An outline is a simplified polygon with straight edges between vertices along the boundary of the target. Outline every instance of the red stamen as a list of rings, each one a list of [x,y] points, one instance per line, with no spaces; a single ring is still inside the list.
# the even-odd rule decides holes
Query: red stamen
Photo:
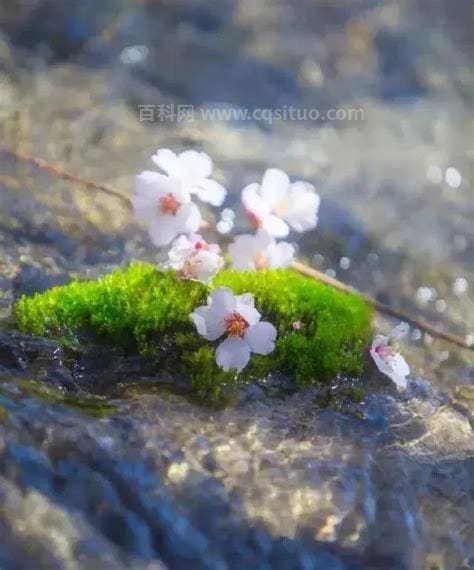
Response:
[[[262,225],[262,220],[253,212],[249,210],[247,212],[248,218],[249,216],[250,223],[253,228],[253,229],[258,230]]]
[[[159,206],[160,212],[164,214],[176,216],[178,211],[181,206],[181,204],[175,197],[172,193],[168,193],[168,194],[160,198],[159,202]]]
[[[209,249],[209,248],[208,244],[204,241],[197,241],[194,246],[195,249],[199,251],[200,250],[205,250]]]

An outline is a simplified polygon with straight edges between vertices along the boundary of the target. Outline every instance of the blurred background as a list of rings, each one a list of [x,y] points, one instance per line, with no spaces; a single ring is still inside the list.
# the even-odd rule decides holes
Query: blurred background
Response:
[[[205,150],[215,160],[216,176],[230,190],[225,206],[239,210],[240,189],[260,179],[266,167],[281,167],[293,178],[313,182],[322,198],[319,228],[297,240],[300,258],[383,301],[457,333],[474,344],[474,133],[473,0],[5,0],[0,1],[0,110],[1,146],[40,157],[79,175],[130,193],[136,172],[152,166],[149,158],[158,147]],[[301,489],[309,484],[305,474],[294,482],[301,504],[284,523],[285,501],[269,505],[263,520],[282,519],[276,534],[295,537],[295,528],[310,520],[319,541],[328,541],[344,549],[339,559],[319,568],[345,568],[345,548],[354,549],[365,568],[473,568],[474,558],[463,505],[472,487],[472,460],[422,469],[395,460],[392,481],[383,467],[374,483],[366,473],[379,432],[362,454],[352,455],[325,508],[328,517],[314,516]],[[113,199],[63,181],[0,153],[0,317],[8,328],[13,299],[77,277],[94,277],[136,259],[157,259],[145,234],[133,226],[129,212]],[[413,328],[406,355],[419,378],[452,397],[467,399],[471,412],[474,372],[472,352],[455,348]],[[469,422],[461,426],[449,416],[429,449],[450,456],[473,438]],[[412,443],[428,425],[425,416],[446,402],[442,398],[414,408],[410,402],[393,423],[411,425],[413,429],[394,435]],[[120,536],[107,538],[142,560],[154,559],[143,543]],[[458,474],[445,498],[435,483],[451,469]],[[315,423],[330,438],[344,430],[339,423]],[[377,429],[394,428],[378,407],[372,418]],[[289,489],[269,478],[266,484],[281,498]],[[352,460],[367,480],[363,485],[349,473]],[[326,480],[325,469],[314,465],[318,490]],[[394,494],[390,500],[374,496],[379,485]],[[189,424],[200,425],[193,411],[181,411]],[[385,331],[394,323],[377,316],[376,326]],[[147,434],[140,411],[134,433]],[[262,447],[275,444],[271,435],[261,435]],[[113,430],[102,436],[114,441],[123,435]],[[335,445],[332,454],[347,458],[346,450]],[[376,517],[370,522],[370,501],[376,501]],[[22,474],[24,456],[13,454]],[[235,411],[231,421],[248,423]],[[318,443],[312,441],[311,455],[318,456]],[[367,523],[365,540],[356,534]],[[261,567],[249,557],[246,567]],[[175,433],[176,410],[169,433]],[[219,428],[225,434],[228,417]],[[151,424],[157,412],[148,411]],[[64,421],[52,418],[52,426]]]

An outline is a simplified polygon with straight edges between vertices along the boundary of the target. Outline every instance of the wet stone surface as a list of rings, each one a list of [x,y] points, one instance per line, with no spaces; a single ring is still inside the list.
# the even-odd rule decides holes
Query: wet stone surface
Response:
[[[235,568],[249,567],[276,568],[300,567],[355,568],[397,568],[418,567],[429,553],[443,551],[449,536],[451,544],[446,559],[447,568],[469,559],[473,537],[470,522],[474,444],[468,418],[454,409],[420,379],[403,398],[380,393],[342,413],[329,409],[319,411],[314,390],[279,398],[265,395],[265,390],[243,392],[237,405],[223,410],[208,410],[170,393],[143,394],[110,403],[119,407],[99,420],[83,415],[65,403],[48,401],[44,394],[4,376],[0,395],[2,457],[1,468],[3,523],[20,547],[44,547],[45,555],[61,565],[80,555],[86,568],[98,549],[101,559],[118,557],[125,566],[159,559],[170,567]],[[29,514],[28,529],[18,511],[24,510]],[[67,543],[66,551],[57,547],[57,541]],[[93,535],[98,544],[89,544]]]
[[[414,373],[404,394],[368,370],[363,379],[335,379],[334,389],[295,391],[289,383],[266,379],[243,389],[226,409],[208,408],[188,399],[185,388],[139,360],[94,347],[85,355],[74,354],[55,340],[37,339],[16,333],[10,310],[16,298],[79,278],[94,278],[136,259],[160,259],[121,202],[0,156],[0,569],[98,568],[309,569],[468,569],[474,567],[472,511],[474,472],[473,405],[474,355],[413,330],[403,349]],[[151,165],[146,160],[158,146],[203,148],[215,158],[218,176],[231,191],[226,206],[238,206],[239,190],[269,166],[281,166],[292,175],[314,181],[322,197],[319,229],[299,241],[300,256],[371,294],[468,337],[474,335],[472,113],[474,78],[469,58],[472,48],[468,1],[447,7],[442,1],[408,3],[359,1],[289,3],[282,1],[166,2],[82,2],[71,8],[53,0],[24,3],[10,0],[0,7],[0,119],[3,144],[43,157],[79,174],[130,193],[134,173]],[[138,104],[226,104],[252,108],[296,104],[323,109],[340,106],[363,107],[366,118],[360,122],[297,122],[268,125],[260,121],[139,122]],[[358,403],[340,395],[339,386],[365,387]],[[393,323],[377,315],[375,327],[384,333]]]

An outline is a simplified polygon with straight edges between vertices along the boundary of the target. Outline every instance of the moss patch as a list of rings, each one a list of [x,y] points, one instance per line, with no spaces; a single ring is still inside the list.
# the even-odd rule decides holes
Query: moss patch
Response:
[[[14,313],[20,330],[38,335],[62,338],[65,343],[80,343],[85,338],[121,346],[128,352],[138,352],[144,356],[155,358],[162,369],[188,377],[198,392],[217,396],[221,388],[278,372],[290,375],[302,387],[318,381],[323,382],[339,374],[358,375],[362,370],[363,350],[370,337],[371,310],[360,297],[339,292],[289,270],[277,270],[247,273],[224,270],[214,280],[213,287],[227,286],[236,294],[251,292],[255,297],[256,306],[265,320],[272,322],[279,331],[275,351],[269,356],[253,355],[249,366],[237,377],[234,372],[225,373],[216,366],[214,358],[215,344],[199,337],[188,316],[197,306],[205,304],[210,288],[200,283],[179,280],[173,273],[160,271],[148,264],[134,264],[124,271],[119,270],[97,281],[76,282],[30,297],[23,297],[16,304]],[[301,323],[300,331],[292,330],[295,320]]]
[[[78,410],[91,417],[99,419],[105,418],[115,413],[117,410],[116,406],[108,403],[106,399],[100,396],[91,395],[84,397],[80,397],[66,394],[61,391],[46,385],[42,381],[24,379],[14,384],[18,391],[18,397],[32,397],[47,403],[56,404],[60,404]],[[0,406],[0,422],[5,422],[8,418],[8,412]],[[8,398],[13,397],[9,390],[4,390],[0,382],[0,394],[4,393]]]

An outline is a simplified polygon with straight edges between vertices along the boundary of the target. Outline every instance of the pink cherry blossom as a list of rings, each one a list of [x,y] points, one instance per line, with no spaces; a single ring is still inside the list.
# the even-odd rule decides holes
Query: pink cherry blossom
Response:
[[[287,174],[279,169],[272,168],[265,171],[261,184],[255,183],[246,186],[242,192],[242,202],[248,214],[252,224],[256,229],[262,228],[275,237],[285,237],[289,234],[290,228],[298,232],[302,232],[314,229],[317,224],[320,199],[312,184],[301,181],[291,183]]]
[[[182,235],[177,238],[172,244],[172,246],[168,253],[168,266],[175,270],[181,278],[199,281],[206,283],[210,281],[215,274],[224,266],[224,261],[220,254],[220,249],[218,245],[214,244],[208,244],[201,236],[196,234],[189,237]]]
[[[401,323],[396,327],[387,335],[377,335],[374,339],[370,351],[371,356],[379,371],[391,379],[396,385],[398,389],[405,389],[407,385],[407,377],[410,373],[410,368],[404,357],[397,351],[397,344],[407,333],[409,328],[407,323]]]
[[[246,234],[238,236],[235,240],[229,247],[229,253],[234,267],[239,270],[253,270],[288,267],[293,262],[295,253],[294,247],[290,244],[286,242],[277,243],[275,239],[265,230],[261,229],[254,235]]]

